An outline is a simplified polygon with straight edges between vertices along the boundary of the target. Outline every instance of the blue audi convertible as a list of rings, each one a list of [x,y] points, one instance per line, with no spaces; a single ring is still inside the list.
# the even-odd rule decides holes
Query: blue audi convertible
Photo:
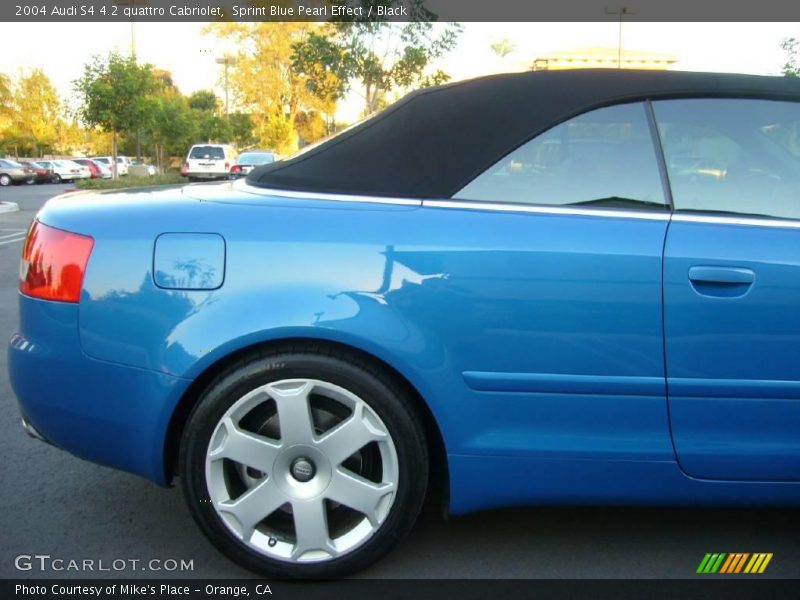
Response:
[[[364,567],[388,552],[413,525],[426,496],[440,500],[452,514],[519,504],[800,505],[800,80],[698,73],[590,70],[492,76],[416,92],[370,119],[290,159],[259,167],[237,183],[64,195],[47,202],[31,226],[21,260],[18,331],[9,342],[9,373],[28,433],[90,461],[132,472],[164,486],[178,478],[197,525],[221,552],[248,569],[275,577],[337,577]]]

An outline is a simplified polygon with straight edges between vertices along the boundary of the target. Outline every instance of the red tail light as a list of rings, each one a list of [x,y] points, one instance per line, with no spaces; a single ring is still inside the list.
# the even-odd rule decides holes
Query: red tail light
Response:
[[[180,173],[181,176],[186,176],[188,172],[189,168],[189,164],[188,161],[181,166]]]
[[[20,290],[23,294],[41,299],[75,303],[79,302],[85,270],[93,245],[93,238],[47,226],[35,220],[31,226],[23,250],[20,266]]]
[[[240,165],[234,165],[230,170],[232,173],[236,173],[241,171],[242,169]]]

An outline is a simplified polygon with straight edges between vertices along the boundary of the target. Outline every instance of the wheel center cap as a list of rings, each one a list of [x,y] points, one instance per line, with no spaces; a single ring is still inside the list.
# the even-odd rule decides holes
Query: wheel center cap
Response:
[[[309,459],[305,457],[297,457],[291,464],[290,471],[292,476],[299,482],[308,482],[316,475],[316,468],[313,462]]]

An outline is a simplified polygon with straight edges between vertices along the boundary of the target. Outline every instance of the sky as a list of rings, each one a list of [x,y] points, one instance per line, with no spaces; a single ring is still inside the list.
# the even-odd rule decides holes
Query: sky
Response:
[[[779,74],[786,57],[779,43],[786,37],[800,37],[800,23],[652,23],[626,22],[623,26],[623,47],[628,50],[670,54],[678,58],[674,69],[762,74]],[[466,23],[457,48],[438,65],[457,80],[493,73],[523,69],[541,54],[591,46],[617,47],[618,27],[616,22],[602,23]],[[95,54],[104,54],[114,48],[126,54],[130,50],[132,26],[128,23],[0,23],[0,56],[4,57],[0,71],[15,76],[20,68],[42,67],[65,99],[72,95],[72,82],[81,75],[84,64]],[[136,54],[140,60],[171,71],[176,84],[186,94],[201,89],[213,88],[222,98],[221,69],[214,60],[234,48],[210,35],[203,35],[204,23],[135,23]],[[344,121],[354,121],[364,104],[355,92],[343,101],[338,117]],[[503,60],[490,51],[490,44],[508,38],[515,50]]]

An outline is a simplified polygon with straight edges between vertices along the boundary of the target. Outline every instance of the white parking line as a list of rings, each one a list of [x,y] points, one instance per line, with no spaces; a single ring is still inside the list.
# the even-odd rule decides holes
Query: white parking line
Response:
[[[0,241],[0,246],[3,245],[10,244],[18,242],[21,242],[25,240],[25,234],[23,234],[18,237],[17,238]]]
[[[0,240],[7,239],[7,238],[16,237],[20,235],[24,235],[25,234],[25,230],[0,230],[1,231],[11,231],[14,233],[8,233],[0,235]]]

